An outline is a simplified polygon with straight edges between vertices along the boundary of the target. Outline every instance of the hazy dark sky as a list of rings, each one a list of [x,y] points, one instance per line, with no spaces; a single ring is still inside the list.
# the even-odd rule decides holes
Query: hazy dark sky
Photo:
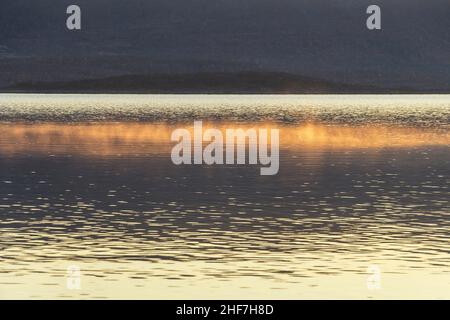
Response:
[[[114,75],[161,72],[234,71],[241,70],[280,71],[349,83],[365,83],[386,86],[404,86],[422,88],[450,89],[450,2],[446,0],[385,0],[379,1],[351,0],[115,0],[3,0],[0,4],[0,85],[29,80],[47,81],[101,77]],[[82,9],[82,31],[70,32],[65,28],[66,6],[77,3]],[[382,9],[382,31],[370,31],[365,28],[366,9],[369,4],[378,4]]]

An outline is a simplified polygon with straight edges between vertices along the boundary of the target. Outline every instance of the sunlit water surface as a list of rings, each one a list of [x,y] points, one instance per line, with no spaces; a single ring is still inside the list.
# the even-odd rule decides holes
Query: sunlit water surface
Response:
[[[150,96],[0,95],[0,294],[0,298],[204,298],[275,298],[450,298],[450,147],[450,98],[445,96]],[[280,128],[280,170],[277,176],[259,176],[259,166],[175,166],[170,159],[172,130],[181,127],[191,128],[193,120],[204,120],[207,128]],[[80,290],[70,290],[71,276],[66,269],[74,265],[81,269]],[[367,268],[380,271],[379,288],[374,288]]]

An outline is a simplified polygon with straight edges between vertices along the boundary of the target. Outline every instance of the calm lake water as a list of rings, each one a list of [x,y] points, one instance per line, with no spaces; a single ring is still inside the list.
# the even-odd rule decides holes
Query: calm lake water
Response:
[[[450,299],[450,96],[233,96],[83,95],[18,95],[0,94],[0,298],[71,298],[204,299],[227,298],[237,299],[382,298]],[[280,128],[280,170],[277,176],[259,176],[259,166],[238,165],[212,166],[175,166],[170,159],[172,131],[177,128],[191,128],[194,120],[204,120],[207,126],[218,128]],[[67,273],[74,265],[81,272]]]

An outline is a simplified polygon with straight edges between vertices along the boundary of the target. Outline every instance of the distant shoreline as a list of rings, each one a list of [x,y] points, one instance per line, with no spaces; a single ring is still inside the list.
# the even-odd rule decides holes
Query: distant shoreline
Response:
[[[288,94],[412,94],[450,94],[450,91],[440,90],[419,90],[407,87],[399,88],[381,88],[376,86],[340,83],[285,73],[257,72],[240,72],[238,73],[207,73],[173,74],[130,75],[93,79],[57,82],[23,82],[8,86],[0,89],[0,93],[45,93],[74,94],[78,93],[97,94],[275,94],[279,95]]]

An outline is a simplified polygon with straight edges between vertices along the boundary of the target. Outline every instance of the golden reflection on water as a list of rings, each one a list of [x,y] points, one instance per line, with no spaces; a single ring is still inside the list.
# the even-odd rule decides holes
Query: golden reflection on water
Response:
[[[192,122],[181,125],[158,123],[116,123],[84,123],[72,124],[50,123],[26,124],[0,124],[0,150],[3,154],[30,153],[80,153],[91,156],[95,155],[102,156],[127,153],[136,154],[148,152],[167,152],[167,144],[175,144],[170,141],[171,132],[176,129],[182,127],[188,129],[193,137]],[[299,148],[355,149],[366,148],[386,148],[395,147],[399,148],[429,146],[450,145],[450,134],[449,130],[439,131],[429,128],[399,127],[376,125],[360,126],[326,125],[313,123],[292,125],[281,125],[277,123],[247,124],[225,123],[205,123],[202,129],[215,128],[222,130],[242,128],[243,129],[276,128],[280,129],[280,147]]]
[[[313,124],[286,125],[278,123],[238,124],[232,122],[204,124],[204,128],[280,128],[280,148],[289,149],[279,175],[268,180],[244,168],[227,169],[183,168],[172,165],[169,156],[171,131],[180,127],[192,128],[192,124],[112,123],[28,123],[0,124],[0,229],[0,298],[131,298],[144,299],[229,298],[233,299],[368,298],[450,298],[450,278],[448,246],[450,204],[448,184],[449,133],[430,128],[400,127],[377,125],[355,126]],[[81,289],[72,291],[67,288],[67,269],[72,264],[81,268]],[[369,290],[367,268],[376,264],[382,272],[380,290]]]

